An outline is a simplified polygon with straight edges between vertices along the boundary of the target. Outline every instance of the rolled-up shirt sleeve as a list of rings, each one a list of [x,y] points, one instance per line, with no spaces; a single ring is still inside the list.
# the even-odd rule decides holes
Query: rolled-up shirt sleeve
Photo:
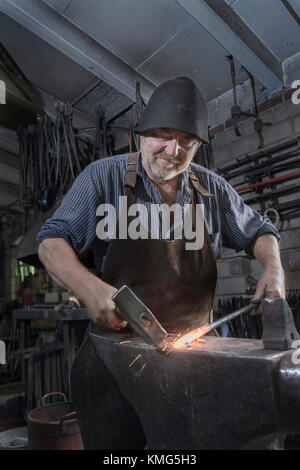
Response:
[[[269,233],[274,235],[279,241],[280,235],[269,219],[265,219],[256,211],[244,203],[242,199],[234,189],[223,179],[222,190],[222,199],[223,206],[222,215],[222,238],[224,247],[235,249],[236,251],[240,251],[244,250],[247,254],[253,256],[253,244],[259,236]]]
[[[96,210],[102,199],[98,189],[94,182],[90,165],[82,172],[81,172],[64,198],[61,204],[50,219],[45,222],[37,236],[37,242],[39,243],[47,238],[63,238],[70,244],[77,253],[83,253],[89,249],[95,240],[96,236]]]

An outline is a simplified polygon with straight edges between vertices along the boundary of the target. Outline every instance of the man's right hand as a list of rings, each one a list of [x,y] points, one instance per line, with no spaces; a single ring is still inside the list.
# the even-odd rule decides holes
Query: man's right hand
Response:
[[[112,299],[113,294],[117,291],[117,289],[101,281],[101,286],[96,289],[94,293],[89,295],[87,299],[83,299],[94,323],[99,325],[104,324],[108,327],[116,331],[126,327],[127,325],[127,321],[123,320],[116,315],[116,307]]]
[[[45,266],[49,274],[58,284],[67,289],[71,289],[77,297],[83,301],[87,308],[91,318],[96,324],[104,324],[108,327],[114,330],[119,330],[127,326],[127,322],[119,318],[115,312],[115,305],[111,297],[118,289],[104,282],[86,269],[80,262],[75,252],[68,242],[60,238],[52,238],[43,240],[39,246],[38,252],[40,259]]]

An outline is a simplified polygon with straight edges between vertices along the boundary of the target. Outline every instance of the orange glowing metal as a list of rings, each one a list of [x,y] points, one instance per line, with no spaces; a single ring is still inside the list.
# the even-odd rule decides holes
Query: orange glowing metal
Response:
[[[173,348],[175,349],[179,349],[183,348],[188,344],[207,333],[210,329],[209,326],[208,326],[203,325],[205,326],[203,326],[192,331],[188,333],[180,338],[173,344]]]

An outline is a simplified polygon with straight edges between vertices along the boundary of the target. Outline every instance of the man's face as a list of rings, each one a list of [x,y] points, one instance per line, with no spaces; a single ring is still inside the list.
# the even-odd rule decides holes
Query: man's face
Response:
[[[200,145],[201,141],[194,135],[168,128],[160,128],[158,129],[152,129],[146,132],[141,135],[141,143],[142,163],[149,177],[155,181],[165,181],[173,178],[184,171],[189,165],[196,151]]]

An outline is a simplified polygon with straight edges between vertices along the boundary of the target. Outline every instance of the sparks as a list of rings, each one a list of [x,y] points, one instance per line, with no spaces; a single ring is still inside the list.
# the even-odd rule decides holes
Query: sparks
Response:
[[[133,341],[129,340],[125,340],[127,341],[121,341],[119,344],[131,343]]]
[[[129,367],[130,367],[143,355],[140,354],[130,363]]]
[[[144,363],[140,370],[140,373],[142,373],[146,365],[146,363]]]
[[[188,333],[180,338],[173,344],[173,348],[176,349],[180,349],[186,347],[193,341],[202,336],[210,330],[206,327],[208,326],[204,326],[199,328]]]

